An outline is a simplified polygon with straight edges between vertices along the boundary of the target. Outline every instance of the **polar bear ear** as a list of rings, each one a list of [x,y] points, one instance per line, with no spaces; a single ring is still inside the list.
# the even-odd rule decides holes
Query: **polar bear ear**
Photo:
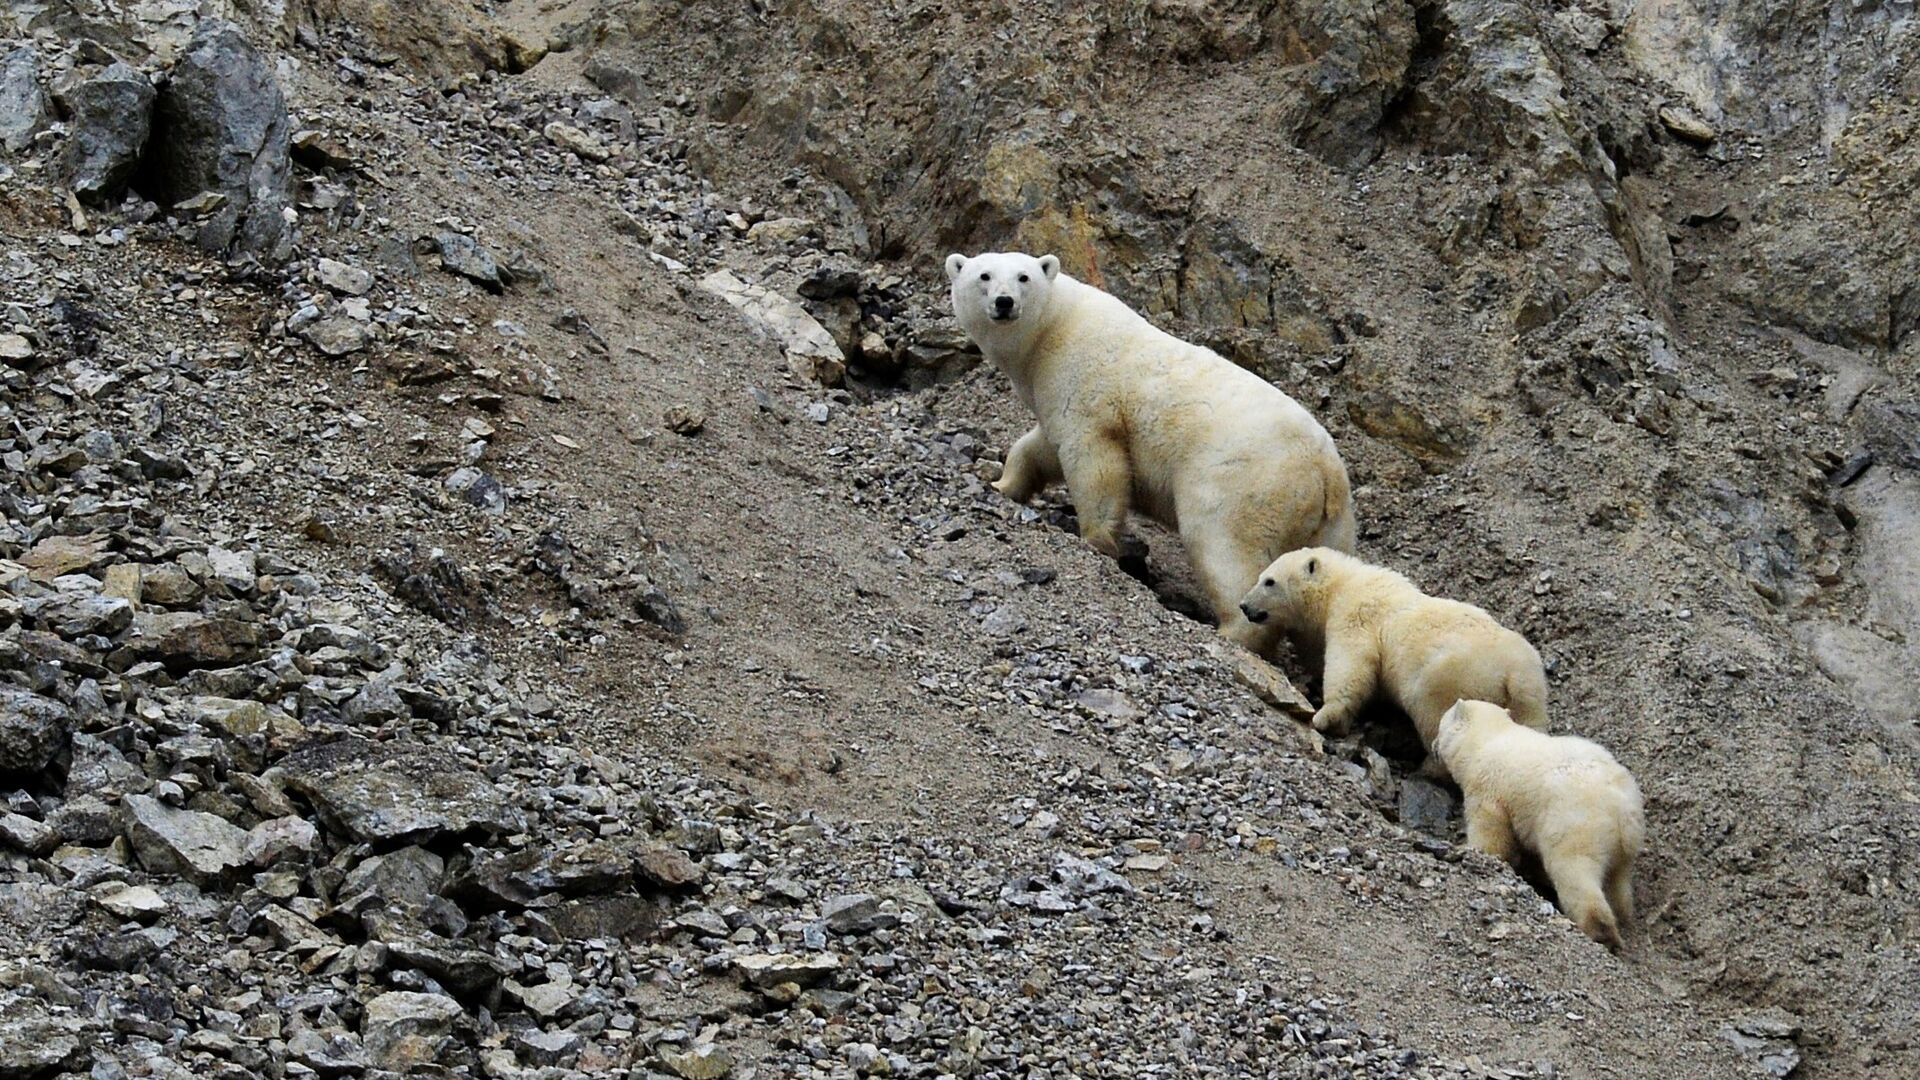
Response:
[[[1317,557],[1310,557],[1306,565],[1306,571],[1307,575],[1311,576],[1317,573],[1319,561]]]
[[[1048,280],[1052,281],[1057,277],[1060,267],[1059,259],[1054,255],[1049,254],[1039,258],[1038,262],[1041,270]]]
[[[950,281],[958,278],[967,260],[965,256],[958,253],[954,253],[949,255],[945,261],[945,269]]]

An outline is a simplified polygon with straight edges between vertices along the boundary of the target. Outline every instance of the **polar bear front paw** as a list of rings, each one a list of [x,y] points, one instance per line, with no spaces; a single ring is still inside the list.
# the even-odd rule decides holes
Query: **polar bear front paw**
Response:
[[[1324,706],[1317,711],[1312,719],[1312,725],[1315,730],[1323,734],[1337,737],[1347,734],[1349,727],[1349,718],[1341,711]]]

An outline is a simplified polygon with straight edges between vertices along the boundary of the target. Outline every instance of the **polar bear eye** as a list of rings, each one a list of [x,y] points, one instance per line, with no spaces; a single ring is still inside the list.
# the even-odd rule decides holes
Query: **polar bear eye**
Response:
[[[983,272],[980,276],[980,280],[987,281],[991,279],[991,274],[988,272]]]
[[[1025,283],[1029,281],[1029,275],[1023,273],[1018,276],[1018,282]]]
[[[1267,578],[1262,583],[1263,587],[1271,588],[1275,586],[1275,581],[1271,578]]]

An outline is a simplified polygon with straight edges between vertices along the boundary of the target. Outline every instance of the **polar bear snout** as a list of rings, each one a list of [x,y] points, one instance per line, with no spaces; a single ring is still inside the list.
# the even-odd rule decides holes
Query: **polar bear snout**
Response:
[[[1249,603],[1243,601],[1239,605],[1239,609],[1248,620],[1255,624],[1261,624],[1267,621],[1269,617],[1268,611],[1254,607]]]
[[[1013,296],[1007,295],[1000,295],[993,298],[991,316],[996,321],[1012,321],[1018,318],[1017,302]]]

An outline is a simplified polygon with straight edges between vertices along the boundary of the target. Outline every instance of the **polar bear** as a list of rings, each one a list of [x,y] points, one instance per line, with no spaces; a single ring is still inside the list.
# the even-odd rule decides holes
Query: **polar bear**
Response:
[[[1271,384],[1205,348],[1186,343],[1158,329],[1115,297],[1062,273],[1057,257],[988,252],[971,258],[955,253],[945,261],[956,319],[986,357],[1004,372],[1039,423],[1012,444],[996,489],[1016,501],[1026,501],[1050,483],[1065,480],[1086,542],[1109,557],[1119,556],[1129,511],[1137,509],[1178,531],[1225,635],[1258,653],[1269,652],[1277,633],[1246,622],[1236,603],[1265,565],[1282,552],[1314,544],[1350,550],[1355,536],[1348,475],[1328,433],[1304,408]]]
[[[1631,870],[1644,842],[1644,803],[1634,778],[1605,748],[1585,739],[1569,735],[1553,736],[1518,725],[1504,708],[1482,701],[1463,700],[1450,707],[1441,720],[1435,749],[1463,790],[1468,846],[1515,864],[1523,851],[1536,854],[1553,885],[1562,911],[1588,936],[1618,951],[1621,926],[1633,917]]]
[[[1426,595],[1403,575],[1330,548],[1312,547],[1285,553],[1267,567],[1239,605],[1247,620],[1289,631],[1307,652],[1323,656],[1323,704],[1312,719],[1317,731],[1342,735],[1360,709],[1381,690],[1411,718],[1430,754],[1427,772],[1444,777],[1444,763],[1431,754],[1442,714],[1460,699],[1486,700],[1507,706],[1522,725],[1546,730],[1546,684],[1541,657],[1525,639],[1473,605]]]

